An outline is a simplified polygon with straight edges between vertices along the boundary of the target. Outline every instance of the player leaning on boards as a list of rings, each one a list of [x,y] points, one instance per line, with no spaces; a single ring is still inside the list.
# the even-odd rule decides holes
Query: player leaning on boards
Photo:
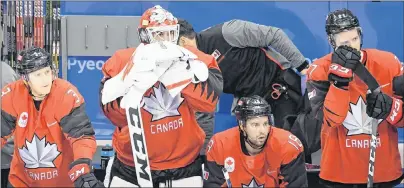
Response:
[[[14,187],[73,187],[103,187],[102,183],[97,180],[92,171],[91,161],[96,150],[95,132],[85,111],[85,104],[83,98],[75,87],[67,81],[58,78],[50,56],[44,49],[33,47],[22,52],[17,63],[17,71],[23,78],[6,86],[2,90],[1,137],[3,146],[10,135],[14,134],[14,151],[9,178],[9,186]]]
[[[190,45],[195,47],[205,53],[210,54],[215,57],[222,72],[224,81],[223,92],[233,94],[235,98],[233,105],[239,97],[258,95],[265,98],[272,108],[275,120],[275,126],[282,127],[284,124],[284,117],[287,115],[296,115],[299,111],[298,105],[301,97],[301,77],[290,68],[295,68],[303,74],[307,72],[308,64],[305,58],[282,30],[272,26],[267,26],[241,20],[231,20],[208,28],[198,33],[195,32],[191,24],[184,20],[180,20],[180,32],[179,45]]]
[[[394,96],[393,89],[393,78],[403,74],[400,62],[392,53],[374,49],[361,49],[362,43],[362,31],[358,19],[350,10],[342,9],[329,13],[326,20],[326,30],[330,43],[335,51],[315,61],[309,69],[307,85],[312,107],[318,118],[323,121],[321,137],[322,145],[322,154],[320,178],[320,183],[325,187],[333,187],[337,185],[343,187],[352,187],[356,185],[366,186],[368,175],[374,172],[374,187],[392,187],[400,182],[403,177],[398,144],[397,128],[403,126],[402,107],[402,101]],[[381,91],[367,94],[368,87],[358,74],[353,74],[362,63],[381,86]],[[371,131],[373,118],[377,119],[377,136],[374,171],[369,170]]]
[[[277,128],[273,126],[273,118],[271,108],[267,102],[259,96],[256,95],[251,97],[242,97],[238,102],[235,108],[235,112],[238,122],[238,126],[214,135],[208,145],[206,153],[207,157],[204,172],[204,187],[219,187],[223,186],[230,187],[304,187],[308,186],[303,147],[299,139],[289,132],[285,130]]]
[[[145,11],[140,20],[139,31],[141,44],[136,48],[131,48],[119,50],[104,64],[102,69],[104,77],[101,83],[100,97],[103,111],[108,118],[117,127],[113,136],[113,145],[117,156],[114,160],[111,169],[107,169],[110,173],[110,183],[106,187],[121,187],[127,185],[132,187],[149,185],[149,177],[152,176],[152,187],[171,187],[202,187],[202,160],[198,155],[203,146],[205,135],[195,118],[195,111],[212,113],[215,109],[222,87],[222,76],[215,59],[211,56],[203,53],[195,48],[189,46],[181,47],[177,45],[179,26],[176,18],[169,12],[157,5]],[[140,92],[137,100],[133,100],[133,95],[123,94],[116,99],[106,100],[111,93],[134,89]],[[132,113],[124,108],[133,103],[140,103],[140,113]],[[133,121],[136,127],[143,126],[145,140],[139,139],[142,135],[130,133],[134,126]],[[149,160],[150,164],[135,162],[140,158]],[[140,153],[139,155],[139,144],[143,144]],[[190,77],[184,78],[188,73],[192,73]],[[133,141],[129,136],[133,134]],[[151,170],[151,175],[146,171]],[[179,52],[179,56],[174,55]],[[134,157],[133,152],[137,152]]]

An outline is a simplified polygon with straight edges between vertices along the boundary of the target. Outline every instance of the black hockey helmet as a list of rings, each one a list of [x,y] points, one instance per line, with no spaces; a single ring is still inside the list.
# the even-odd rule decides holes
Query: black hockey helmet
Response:
[[[362,31],[360,25],[359,20],[350,10],[346,9],[340,9],[329,13],[327,16],[326,20],[325,29],[328,36],[328,39],[333,47],[335,48],[335,43],[333,38],[332,35],[348,30],[355,28],[357,28],[359,34],[361,38],[361,46],[362,44]]]
[[[43,49],[41,48],[36,47],[32,47],[25,50],[20,53],[18,58],[18,62],[16,65],[17,72],[21,75],[26,75],[30,73],[41,69],[47,67],[51,67],[52,70],[54,70],[54,67],[52,62],[51,55]]]
[[[267,101],[261,97],[257,95],[253,95],[255,96],[247,97],[243,97],[239,99],[236,106],[234,111],[237,119],[239,121],[246,121],[249,117],[268,116],[270,123],[273,124],[273,117],[271,112],[271,108]]]

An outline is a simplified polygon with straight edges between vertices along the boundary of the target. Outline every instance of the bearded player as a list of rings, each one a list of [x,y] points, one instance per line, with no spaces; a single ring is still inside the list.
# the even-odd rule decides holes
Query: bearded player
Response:
[[[214,135],[208,145],[206,153],[207,157],[207,162],[204,169],[204,187],[274,187],[307,187],[307,172],[306,174],[303,146],[299,139],[289,132],[285,130],[277,128],[273,126],[273,117],[271,113],[271,108],[265,99],[256,95],[251,97],[242,97],[238,102],[235,108],[235,112],[239,125],[238,126]]]

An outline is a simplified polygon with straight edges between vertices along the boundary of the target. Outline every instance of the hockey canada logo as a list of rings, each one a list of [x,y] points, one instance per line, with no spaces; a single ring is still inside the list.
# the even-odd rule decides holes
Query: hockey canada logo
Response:
[[[26,146],[19,149],[18,148],[21,159],[25,162],[25,167],[29,169],[44,168],[53,168],[55,167],[54,160],[59,156],[61,152],[58,151],[57,146],[56,144],[51,144],[46,142],[46,136],[41,139],[40,139],[35,135],[34,135],[32,140],[30,143],[27,139],[26,142]]]
[[[26,112],[22,112],[19,117],[18,124],[19,126],[23,128],[26,127],[28,120],[28,113]]]
[[[152,121],[154,121],[162,119],[166,117],[178,116],[180,114],[178,110],[179,107],[184,100],[184,98],[182,98],[180,94],[174,97],[171,96],[166,88],[161,84],[159,84],[158,88],[154,87],[153,88],[154,92],[154,96],[152,93],[149,97],[144,97],[143,101],[145,103],[143,108],[152,115]]]
[[[366,105],[362,97],[360,96],[356,104],[350,103],[350,109],[348,112],[347,116],[344,121],[343,124],[348,130],[348,131],[347,135],[350,136],[355,135],[366,134],[370,135],[371,133],[372,122],[373,118],[368,116],[366,112]],[[379,120],[378,123],[379,123],[383,120]]]
[[[227,157],[224,162],[225,163],[224,166],[228,173],[229,172],[233,172],[235,169],[235,162],[234,158],[230,157]]]

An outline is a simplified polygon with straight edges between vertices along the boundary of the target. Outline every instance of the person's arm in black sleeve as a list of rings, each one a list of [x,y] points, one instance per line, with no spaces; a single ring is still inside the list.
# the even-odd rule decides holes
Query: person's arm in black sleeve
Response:
[[[14,101],[15,100],[13,96],[14,88],[12,87],[14,86],[9,84],[2,88],[1,107],[1,148],[2,148],[7,144],[7,140],[11,137],[14,131],[16,126],[16,122],[18,115],[18,114],[14,108],[13,100]]]
[[[282,159],[282,163],[280,169],[280,187],[307,187],[308,185],[307,174],[305,166],[305,158],[304,154],[303,147],[300,140],[292,134],[291,135],[282,147],[282,153],[281,151]]]
[[[394,77],[393,82],[393,88],[394,94],[400,96],[400,97],[404,97],[404,74],[401,75],[396,77]]]
[[[223,23],[222,33],[225,40],[232,46],[241,48],[248,47],[257,47],[262,48],[271,47],[277,52],[278,52],[287,59],[290,63],[290,65],[286,65],[285,68],[289,68],[290,67],[298,69],[300,71],[307,68],[308,63],[305,58],[289,38],[282,29],[275,27],[262,25],[251,22],[236,19]]]
[[[204,159],[206,158],[205,154],[206,148],[206,146],[213,135],[215,118],[214,120],[215,113],[200,112],[196,112],[195,114],[197,121],[199,125],[204,131],[206,136],[205,139],[204,145],[200,153],[204,158]]]
[[[206,149],[206,154],[207,160],[205,164],[204,165],[204,172],[203,177],[204,181],[203,186],[207,188],[216,187],[221,187],[225,182],[224,174],[223,174],[222,170],[224,166],[225,165],[221,163],[223,157],[222,156],[220,152],[222,151],[221,146],[221,144],[218,144],[216,140],[214,135],[211,140],[210,140]]]

